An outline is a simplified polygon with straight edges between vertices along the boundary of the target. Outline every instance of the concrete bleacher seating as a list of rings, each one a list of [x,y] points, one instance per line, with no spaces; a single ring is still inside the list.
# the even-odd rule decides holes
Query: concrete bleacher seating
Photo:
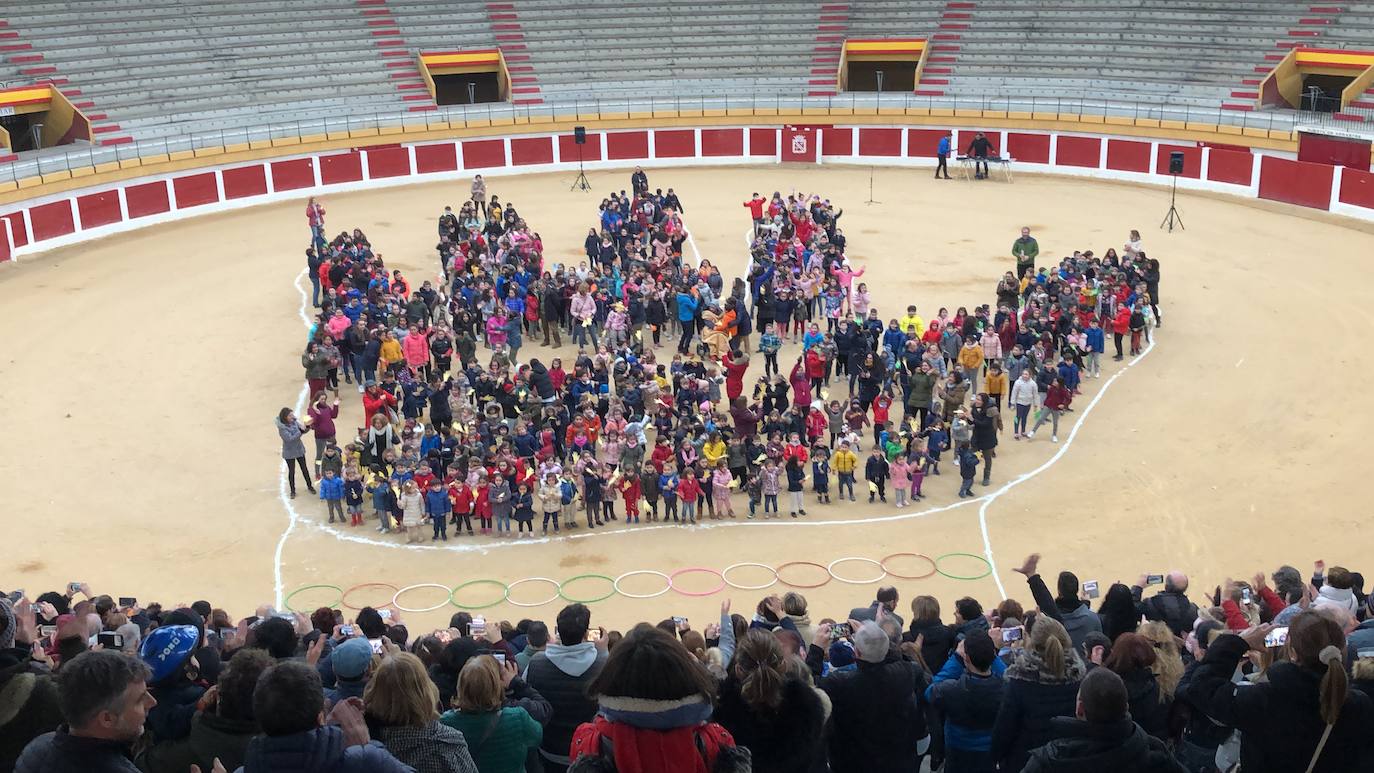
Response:
[[[1197,0],[1064,0],[1048,3],[1037,0],[980,0],[967,27],[953,34],[951,42],[958,46],[957,62],[945,91],[968,95],[1122,98],[1218,108],[1274,47],[1305,13],[1307,5],[1279,0],[1220,2]]]
[[[594,0],[577,4],[574,13],[563,0],[513,0],[529,56],[546,97],[586,97],[661,96],[788,91],[799,95],[805,87],[818,9],[817,3],[782,0],[775,2],[712,2],[681,5]]]
[[[316,0],[304,5],[272,0],[234,0],[199,6],[179,0],[104,0],[100,3],[40,1],[7,6],[3,17],[66,82],[63,89],[76,89],[74,98],[94,104],[87,110],[104,114],[124,132],[146,138],[231,128],[273,120],[288,120],[304,112],[322,115],[363,101],[378,109],[400,106],[402,99],[377,49],[360,7],[352,0]]]

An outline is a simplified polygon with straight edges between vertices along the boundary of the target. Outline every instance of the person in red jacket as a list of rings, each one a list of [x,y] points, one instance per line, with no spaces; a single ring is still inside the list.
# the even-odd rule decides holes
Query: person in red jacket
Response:
[[[465,528],[469,536],[473,536],[474,532],[471,521],[471,516],[474,506],[474,493],[463,478],[457,478],[447,487],[452,507],[452,522],[455,527],[455,537]]]
[[[365,412],[365,426],[370,426],[373,416],[381,413],[390,421],[397,406],[397,399],[393,394],[379,388],[374,380],[368,380],[365,385],[365,391],[362,399]]]
[[[688,467],[679,484],[678,495],[682,505],[683,523],[696,524],[697,504],[702,494],[702,488],[697,476],[697,472],[694,467]]]
[[[743,203],[743,207],[749,208],[754,225],[755,234],[757,234],[759,229],[764,223],[764,210],[768,203],[759,193],[755,192],[750,200]]]
[[[622,477],[617,486],[624,500],[627,524],[640,522],[640,511],[641,485],[639,475],[632,471]]]
[[[789,382],[794,392],[793,403],[801,410],[808,410],[811,402],[811,387],[806,373],[803,368],[803,358],[799,356],[789,376]]]
[[[743,379],[749,363],[748,358],[738,351],[731,351],[722,356],[722,364],[725,370],[726,384],[726,394],[728,401],[732,403],[743,394]]]
[[[819,351],[820,346],[813,346],[804,353],[806,375],[809,379],[810,389],[815,392],[816,397],[820,398],[826,375],[826,361]]]
[[[717,682],[673,635],[642,622],[630,631],[610,652],[601,670],[585,689],[599,704],[595,719],[576,728],[569,753],[573,770],[615,770],[621,773],[704,773],[724,769],[740,769],[742,754],[735,749],[735,740],[721,725],[710,721]]]
[[[1123,338],[1130,330],[1131,308],[1124,303],[1119,305],[1112,321],[1112,329],[1116,353],[1113,359],[1120,362],[1123,358]]]
[[[1036,431],[1048,420],[1052,420],[1052,441],[1058,442],[1057,434],[1059,418],[1068,407],[1072,399],[1072,392],[1067,388],[1063,379],[1056,377],[1046,394],[1042,411],[1032,429],[1024,435],[1028,439],[1032,439]]]
[[[474,490],[474,500],[473,511],[480,523],[480,533],[488,536],[491,532],[493,514],[492,508],[489,498],[489,484],[486,474],[482,473]]]

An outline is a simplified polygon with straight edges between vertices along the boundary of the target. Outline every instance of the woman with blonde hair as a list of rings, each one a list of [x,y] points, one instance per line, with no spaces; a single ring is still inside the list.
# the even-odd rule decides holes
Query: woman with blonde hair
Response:
[[[1038,615],[1028,634],[1028,642],[1024,648],[1013,651],[1013,658],[1005,673],[1006,686],[991,738],[990,751],[1002,770],[1020,770],[1025,767],[1030,751],[1055,739],[1050,723],[1054,717],[1070,717],[1075,715],[1078,687],[1086,672],[1086,667],[1075,649],[1063,625],[1046,615]]]
[[[480,773],[522,773],[529,750],[540,745],[543,733],[542,728],[523,707],[503,707],[506,687],[517,674],[513,664],[499,663],[488,654],[469,659],[460,672],[454,701],[457,709],[445,712],[440,718],[441,723],[462,733]]]
[[[437,689],[418,657],[408,653],[398,653],[382,660],[368,682],[363,695],[365,717],[374,739],[382,742],[391,754],[420,773],[474,773],[478,770],[462,733],[439,722]]]
[[[1158,681],[1161,701],[1172,700],[1184,672],[1184,666],[1180,653],[1179,642],[1167,625],[1159,620],[1142,623],[1136,632],[1151,643],[1157,656],[1155,662],[1151,668]]]

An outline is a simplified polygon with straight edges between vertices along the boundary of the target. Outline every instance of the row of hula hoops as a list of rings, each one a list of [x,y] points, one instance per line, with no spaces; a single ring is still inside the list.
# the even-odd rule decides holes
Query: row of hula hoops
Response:
[[[632,599],[653,599],[671,592],[688,597],[709,597],[730,588],[743,591],[763,591],[780,584],[797,589],[811,589],[823,587],[833,581],[855,585],[874,584],[890,577],[905,580],[921,580],[938,574],[949,579],[973,581],[987,577],[993,571],[990,562],[981,555],[957,552],[944,554],[934,558],[919,553],[898,552],[877,560],[864,557],[841,557],[827,564],[804,561],[787,562],[776,567],[756,562],[738,562],[721,570],[705,567],[687,567],[668,573],[652,570],[632,570],[615,577],[592,573],[580,574],[561,581],[545,577],[527,577],[508,584],[494,579],[474,579],[452,587],[436,583],[419,583],[403,587],[377,582],[362,583],[346,589],[331,584],[313,584],[300,587],[286,597],[284,603],[287,609],[296,611],[291,600],[303,593],[316,590],[334,591],[338,597],[329,603],[315,606],[345,607],[354,611],[363,608],[350,603],[350,597],[363,590],[389,590],[393,593],[388,603],[374,606],[394,608],[409,613],[433,612],[449,605],[461,610],[481,610],[505,603],[520,607],[538,607],[559,601],[589,604],[606,600],[617,595]],[[430,607],[407,607],[399,602],[408,593],[426,589],[445,591],[448,598]],[[513,590],[523,585],[544,583],[553,589],[551,596],[532,602],[511,599]],[[591,597],[575,597],[564,590],[569,585],[590,579],[606,583],[607,591],[602,595]],[[956,574],[942,568],[942,563],[953,558],[972,559],[983,563],[983,572],[976,574]],[[470,603],[459,600],[458,596],[466,589],[476,587],[500,588],[500,597],[484,603]],[[625,590],[621,584],[634,577],[656,577],[664,583],[662,588],[650,593],[636,593]],[[773,575],[766,583],[746,584],[731,580],[730,573],[742,569],[762,569]],[[821,582],[805,583],[783,577],[786,570],[802,567],[821,570],[827,575]],[[928,571],[917,574],[901,574],[889,568],[888,563],[900,558],[923,561],[929,564]],[[687,590],[677,585],[679,578],[691,575],[706,575],[715,577],[716,585],[708,590]],[[867,564],[875,570],[874,576],[858,578],[837,573],[834,567],[846,563]]]

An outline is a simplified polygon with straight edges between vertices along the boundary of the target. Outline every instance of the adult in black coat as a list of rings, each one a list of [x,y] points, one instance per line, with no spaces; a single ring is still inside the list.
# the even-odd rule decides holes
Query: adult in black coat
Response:
[[[1170,702],[1162,701],[1159,685],[1151,667],[1157,659],[1156,651],[1150,641],[1137,633],[1131,632],[1120,635],[1113,643],[1110,654],[1102,665],[1117,674],[1122,680],[1127,691],[1131,718],[1149,734],[1163,740],[1168,736],[1167,720]]]
[[[999,762],[999,769],[1018,771],[1025,767],[1030,751],[1052,741],[1051,720],[1057,717],[1073,716],[1078,687],[1086,672],[1084,663],[1072,646],[1069,637],[1062,624],[1046,615],[1036,617],[1026,648],[1017,651],[1016,659],[1009,665],[1004,676],[1006,683],[1003,701],[994,727],[990,746],[993,758]]]
[[[1198,615],[1197,606],[1187,599],[1189,579],[1183,572],[1172,571],[1165,578],[1165,587],[1163,591],[1148,599],[1142,599],[1143,590],[1147,583],[1147,577],[1142,575],[1132,589],[1133,597],[1137,605],[1137,611],[1147,619],[1166,622],[1176,636],[1183,637],[1189,633]]]
[[[1056,717],[1051,723],[1056,739],[1034,750],[1021,773],[1098,773],[1104,771],[1115,773],[1183,773],[1184,769],[1170,755],[1163,743],[1149,735],[1132,720],[1127,707],[1127,689],[1119,677],[1109,670],[1098,668],[1084,679],[1077,697],[1074,717]]]
[[[832,772],[894,773],[919,770],[922,756],[916,751],[918,742],[928,734],[924,714],[924,693],[930,678],[918,664],[905,660],[876,622],[866,621],[853,635],[858,662],[856,670],[835,672],[821,681],[820,686],[831,699],[832,717],[829,741],[829,760]],[[828,635],[828,625],[818,627],[817,636]]]
[[[532,358],[529,363],[530,367],[529,380],[531,386],[543,403],[553,403],[556,398],[556,391],[546,367],[538,358]]]
[[[747,747],[752,755],[754,773],[802,773],[826,771],[823,729],[826,721],[828,708],[816,690],[804,680],[788,673],[786,656],[776,636],[761,629],[750,629],[741,640],[726,678],[721,684],[712,719],[730,731],[737,745]]]
[[[980,452],[984,461],[981,485],[986,486],[990,485],[990,474],[996,447],[998,443],[998,433],[1000,422],[1000,416],[997,408],[986,394],[981,393],[974,396],[970,418],[973,427],[971,444],[974,450]]]
[[[1201,707],[1216,722],[1234,727],[1241,732],[1241,768],[1247,773],[1273,773],[1308,770],[1315,755],[1312,773],[1374,770],[1374,703],[1361,692],[1350,690],[1344,663],[1345,636],[1339,624],[1317,611],[1306,611],[1295,617],[1289,625],[1287,660],[1275,663],[1266,670],[1267,681],[1238,688],[1230,679],[1248,650],[1263,651],[1266,628],[1253,629],[1242,636],[1223,634],[1211,643],[1188,688],[1190,696],[1206,696]],[[1328,725],[1331,731],[1319,754],[1315,754]]]
[[[940,608],[938,600],[931,596],[918,596],[912,600],[911,608],[914,617],[909,629],[902,637],[903,642],[915,642],[921,637],[921,654],[926,666],[934,672],[938,673],[956,646],[957,640],[953,627],[945,624],[940,620]]]
[[[132,746],[142,735],[148,710],[154,702],[147,690],[147,680],[152,674],[143,661],[110,651],[87,651],[64,663],[58,681],[58,701],[66,724],[35,739],[26,746],[15,765],[15,773],[139,773],[130,756]]]

